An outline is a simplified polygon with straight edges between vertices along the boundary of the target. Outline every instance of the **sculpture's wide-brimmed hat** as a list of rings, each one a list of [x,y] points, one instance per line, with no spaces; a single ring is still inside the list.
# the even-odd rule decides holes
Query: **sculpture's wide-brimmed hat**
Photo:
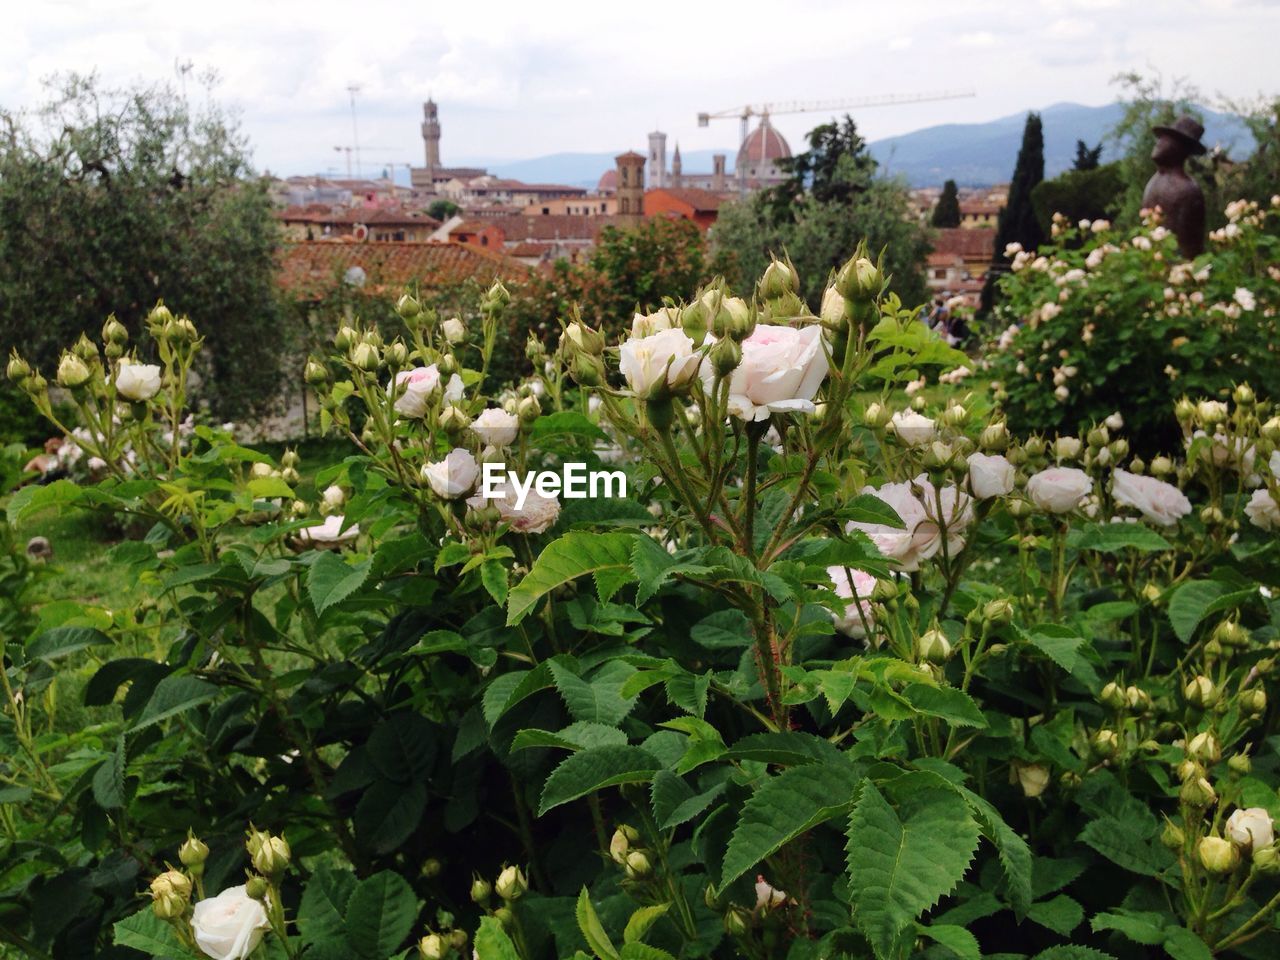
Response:
[[[1194,154],[1202,154],[1206,153],[1206,147],[1199,141],[1204,132],[1204,126],[1189,116],[1181,116],[1170,126],[1157,125],[1152,128],[1155,134],[1167,134],[1175,137],[1191,147]]]

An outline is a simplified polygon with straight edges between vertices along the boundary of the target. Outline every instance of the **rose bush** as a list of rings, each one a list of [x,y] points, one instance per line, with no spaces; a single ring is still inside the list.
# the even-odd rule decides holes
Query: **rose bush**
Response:
[[[1178,442],[1167,455],[1138,458],[1113,411],[1059,436],[1019,435],[959,387],[934,404],[904,386],[963,362],[885,291],[883,272],[861,251],[838,272],[815,317],[798,301],[795,269],[780,263],[741,299],[716,282],[632,326],[622,341],[568,320],[554,356],[532,343],[533,378],[508,388],[487,373],[508,297],[499,284],[461,335],[407,294],[397,306],[407,334],[395,339],[353,319],[306,368],[327,428],[345,435],[351,453],[305,477],[295,450],[271,457],[186,417],[185,378],[202,340],[193,324],[158,307],[149,319],[160,386],[143,400],[123,391],[120,366],[145,363],[117,333],[72,347],[64,375],[75,421],[55,409],[44,377],[19,356],[8,363],[12,380],[101,466],[101,480],[22,487],[4,506],[14,523],[52,508],[131,516],[141,532],[111,550],[150,591],[141,602],[57,603],[5,623],[0,781],[0,942],[34,957],[478,957],[482,960],[1005,956],[1031,958],[1266,957],[1280,948],[1273,917],[1280,901],[1274,651],[1280,643],[1278,416],[1250,385],[1175,408]],[[627,497],[563,500],[546,492],[481,494],[480,463],[523,474],[579,462],[625,475]],[[89,721],[65,720],[68,696]]]
[[[1009,250],[1013,270],[1000,281],[1003,300],[994,318],[999,334],[989,355],[1003,410],[1015,430],[1071,433],[1122,409],[1136,450],[1146,456],[1163,451],[1179,439],[1172,407],[1181,396],[1221,398],[1235,383],[1246,380],[1265,398],[1274,399],[1275,384],[1280,381],[1280,358],[1274,349],[1280,320],[1280,201],[1277,195],[1267,207],[1240,200],[1227,206],[1227,225],[1211,234],[1205,253],[1188,263],[1179,257],[1174,237],[1152,213],[1135,233],[1125,235],[1104,221],[1074,223],[1055,217],[1052,242],[1035,251]]]

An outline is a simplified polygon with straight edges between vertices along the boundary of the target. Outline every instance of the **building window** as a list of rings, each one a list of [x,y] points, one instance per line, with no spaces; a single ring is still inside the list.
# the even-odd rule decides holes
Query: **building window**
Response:
[[[549,215],[550,213],[550,208],[548,207],[543,207],[542,210],[542,214],[545,215]]]
[[[481,235],[480,240],[481,246],[488,246],[488,239],[489,239],[487,235]]]
[[[621,213],[626,214],[630,212],[630,205],[629,198],[621,198]]]
[[[945,279],[946,273],[946,269],[934,269],[933,274],[935,279]]]

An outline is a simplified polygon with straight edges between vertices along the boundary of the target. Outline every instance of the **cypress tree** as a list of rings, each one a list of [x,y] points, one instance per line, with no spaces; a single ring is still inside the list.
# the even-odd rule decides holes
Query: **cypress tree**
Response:
[[[932,213],[931,226],[938,228],[952,228],[960,226],[961,218],[957,186],[954,180],[946,180],[942,193]]]
[[[1033,111],[1028,115],[1010,186],[1007,204],[1000,212],[998,219],[993,260],[982,295],[982,310],[988,311],[994,303],[996,278],[1008,269],[1009,262],[1003,252],[1010,243],[1019,242],[1026,251],[1036,250],[1045,237],[1035,213],[1030,193],[1044,178],[1044,145],[1041,117]]]

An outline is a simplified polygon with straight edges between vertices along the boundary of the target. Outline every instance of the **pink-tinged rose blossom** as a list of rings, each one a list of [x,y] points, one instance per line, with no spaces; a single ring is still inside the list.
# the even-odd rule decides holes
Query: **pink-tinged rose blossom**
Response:
[[[911,482],[887,483],[878,489],[866,486],[861,493],[874,495],[893,509],[905,525],[901,529],[881,524],[852,522],[847,525],[847,530],[859,530],[869,537],[883,556],[893,562],[898,569],[909,572],[919,569],[920,563],[933,557],[943,548],[943,526],[946,530],[946,545],[948,554],[953,555],[963,549],[966,529],[972,518],[972,499],[952,485],[937,490],[922,473]]]
[[[1233,842],[1248,849],[1255,850],[1270,846],[1274,840],[1273,821],[1265,808],[1236,809],[1227,819],[1224,831]]]
[[[194,905],[191,923],[197,945],[206,956],[219,960],[246,960],[259,945],[270,926],[264,906],[261,902],[248,896],[245,884],[225,889],[215,897],[202,900]]]
[[[1085,496],[1092,491],[1093,485],[1088,475],[1079,469],[1066,467],[1052,467],[1032,475],[1027,484],[1027,494],[1035,505],[1048,512],[1060,514],[1070,512],[1078,507]]]
[[[813,398],[830,368],[822,343],[822,327],[814,325],[797,329],[781,325],[758,324],[753,332],[742,344],[742,360],[730,377],[730,410],[733,415],[745,420],[764,420],[774,413],[814,411]]]
[[[1172,526],[1192,511],[1191,503],[1177,487],[1149,476],[1137,475],[1121,469],[1115,469],[1113,476],[1112,494],[1118,505],[1138,509],[1150,522],[1163,526]]]
[[[1014,487],[1015,475],[1015,468],[1004,456],[973,453],[967,459],[969,470],[969,488],[976,499],[983,500],[1009,494]]]
[[[470,429],[485,445],[497,448],[507,447],[517,439],[519,431],[519,417],[498,407],[484,409],[471,423]]]
[[[475,458],[469,451],[462,448],[454,448],[443,460],[425,464],[421,470],[422,477],[437,496],[446,499],[456,499],[471,491],[479,475],[479,466]]]
[[[832,612],[833,623],[837,631],[853,639],[866,639],[867,629],[874,626],[874,622],[870,596],[876,585],[875,576],[860,570],[849,571],[845,566],[835,565],[827,568],[827,573],[833,582],[836,595],[848,602],[843,613]],[[856,594],[857,602],[853,602]]]
[[[388,388],[388,393],[398,394],[393,405],[398,414],[409,419],[420,419],[427,413],[432,393],[441,387],[441,375],[436,365],[432,364],[425,367],[419,367],[397,373]]]
[[[683,386],[693,377],[702,358],[694,349],[693,340],[680,329],[665,329],[646,337],[632,337],[620,346],[620,370],[632,391],[638,396],[647,396],[655,386],[663,382],[673,388]]]
[[[1269,531],[1280,531],[1280,502],[1264,487],[1254,491],[1249,502],[1245,506],[1244,511],[1246,515],[1253,524],[1261,529]]]
[[[517,494],[512,483],[504,482],[501,486],[503,496],[487,501],[479,495],[467,499],[467,505],[480,510],[488,505],[496,507],[502,521],[506,522],[517,532],[535,534],[544,532],[557,522],[561,507],[559,498],[542,496],[532,489],[528,490],[522,508],[516,509]]]
[[[890,418],[889,429],[905,443],[910,446],[919,446],[929,442],[934,438],[936,430],[935,421],[912,410],[904,410],[896,413]]]

